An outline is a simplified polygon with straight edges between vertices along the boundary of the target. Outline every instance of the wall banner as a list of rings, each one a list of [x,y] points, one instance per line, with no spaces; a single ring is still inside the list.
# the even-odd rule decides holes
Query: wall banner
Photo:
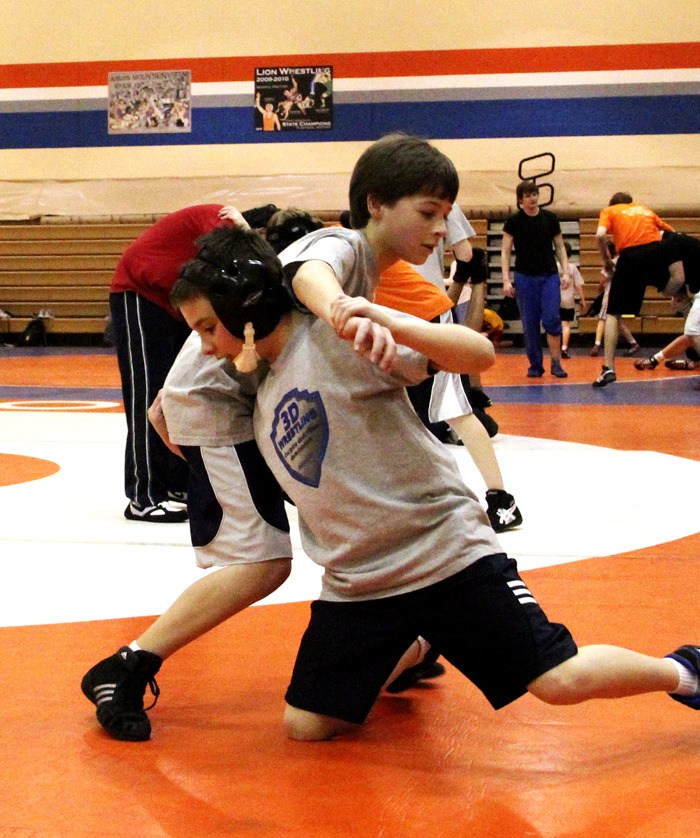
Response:
[[[333,96],[332,91],[333,69],[330,65],[310,67],[268,67],[255,69],[255,108],[254,115],[256,131],[273,131],[321,130],[333,128]]]
[[[108,74],[108,134],[131,134],[191,132],[191,70],[175,71],[129,72],[114,72]]]

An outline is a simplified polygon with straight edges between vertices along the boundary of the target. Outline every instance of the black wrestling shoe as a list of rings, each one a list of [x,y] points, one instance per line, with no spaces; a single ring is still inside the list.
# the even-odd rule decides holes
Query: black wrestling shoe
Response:
[[[552,361],[551,368],[551,374],[558,378],[567,378],[568,374],[563,368],[559,362]]]
[[[610,368],[606,366],[603,366],[601,375],[593,382],[592,386],[595,388],[601,388],[617,381],[615,372]]]
[[[641,371],[646,370],[653,370],[659,365],[659,361],[653,356],[647,358],[636,360],[634,363],[634,368]]]
[[[187,509],[178,503],[174,503],[170,507],[171,501],[166,501],[155,505],[142,507],[133,502],[129,503],[124,512],[124,516],[129,520],[158,523],[181,523],[188,520],[188,514]]]
[[[468,388],[467,397],[470,404],[473,408],[476,407],[484,410],[494,405],[491,399],[480,387]]]
[[[523,521],[521,513],[515,502],[514,497],[504,490],[488,490],[486,494],[487,510],[486,510],[489,521],[495,532],[499,533],[519,526]]]
[[[186,507],[188,498],[187,492],[183,491],[171,491],[169,490],[167,494],[167,499],[170,504],[175,508],[179,507]]]
[[[154,677],[161,667],[162,660],[158,655],[142,650],[135,651],[125,646],[116,653],[96,664],[84,676],[81,683],[82,692],[97,708],[97,719],[106,732],[115,739],[125,741],[145,741],[150,738],[151,726],[145,709],[150,710],[157,702],[160,692]],[[153,703],[144,709],[144,696],[147,685],[155,698]]]
[[[420,663],[406,669],[384,688],[388,692],[394,694],[402,692],[414,686],[422,680],[427,680],[439,677],[444,674],[445,670],[444,666],[437,661],[440,654],[431,647],[428,651],[423,659]]]

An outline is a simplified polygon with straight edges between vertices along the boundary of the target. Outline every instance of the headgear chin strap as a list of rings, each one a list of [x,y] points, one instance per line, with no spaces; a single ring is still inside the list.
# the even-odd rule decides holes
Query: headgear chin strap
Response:
[[[217,276],[210,288],[210,301],[213,309],[221,322],[232,335],[241,340],[245,339],[245,325],[250,322],[254,329],[256,339],[262,339],[271,333],[277,326],[283,314],[291,308],[291,299],[281,283],[279,273],[259,260],[245,259],[227,261],[227,270],[200,255],[199,259],[211,265],[217,270]]]
[[[256,350],[255,343],[255,332],[252,323],[248,321],[244,328],[244,344],[241,351],[233,360],[233,364],[240,373],[250,373],[256,370],[261,359]]]

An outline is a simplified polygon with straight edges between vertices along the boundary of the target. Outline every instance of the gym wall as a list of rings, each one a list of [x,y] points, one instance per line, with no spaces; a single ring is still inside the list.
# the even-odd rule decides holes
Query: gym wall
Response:
[[[700,181],[700,17],[696,0],[654,4],[631,0],[617,10],[598,0],[506,2],[391,0],[381,2],[298,0],[291,4],[252,5],[225,0],[113,0],[3,1],[5,24],[0,33],[0,217],[11,218],[50,214],[89,215],[167,212],[198,201],[233,202],[242,209],[269,201],[318,209],[343,209],[351,166],[368,143],[391,130],[404,130],[430,137],[454,160],[461,175],[460,203],[482,216],[512,208],[519,160],[543,152],[555,155],[555,206],[560,213],[596,212],[620,188],[667,214],[697,212]],[[107,131],[108,72],[184,69],[192,72],[192,129],[191,133],[111,135]],[[286,133],[255,131],[253,99],[255,67],[332,65],[334,120],[332,129]]]

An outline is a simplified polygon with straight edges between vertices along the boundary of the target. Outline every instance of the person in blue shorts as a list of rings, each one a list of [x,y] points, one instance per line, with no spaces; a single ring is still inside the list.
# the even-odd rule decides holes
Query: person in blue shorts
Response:
[[[560,315],[560,283],[557,258],[564,275],[568,274],[568,259],[559,222],[554,213],[539,206],[539,188],[533,180],[520,181],[516,189],[518,211],[508,216],[504,224],[501,251],[501,260],[504,297],[515,297],[521,317],[526,352],[529,362],[528,377],[537,378],[544,374],[540,329],[544,328],[551,359],[551,374],[559,378],[568,377],[561,364],[562,325]],[[515,251],[514,282],[510,277],[510,263],[513,247]]]

